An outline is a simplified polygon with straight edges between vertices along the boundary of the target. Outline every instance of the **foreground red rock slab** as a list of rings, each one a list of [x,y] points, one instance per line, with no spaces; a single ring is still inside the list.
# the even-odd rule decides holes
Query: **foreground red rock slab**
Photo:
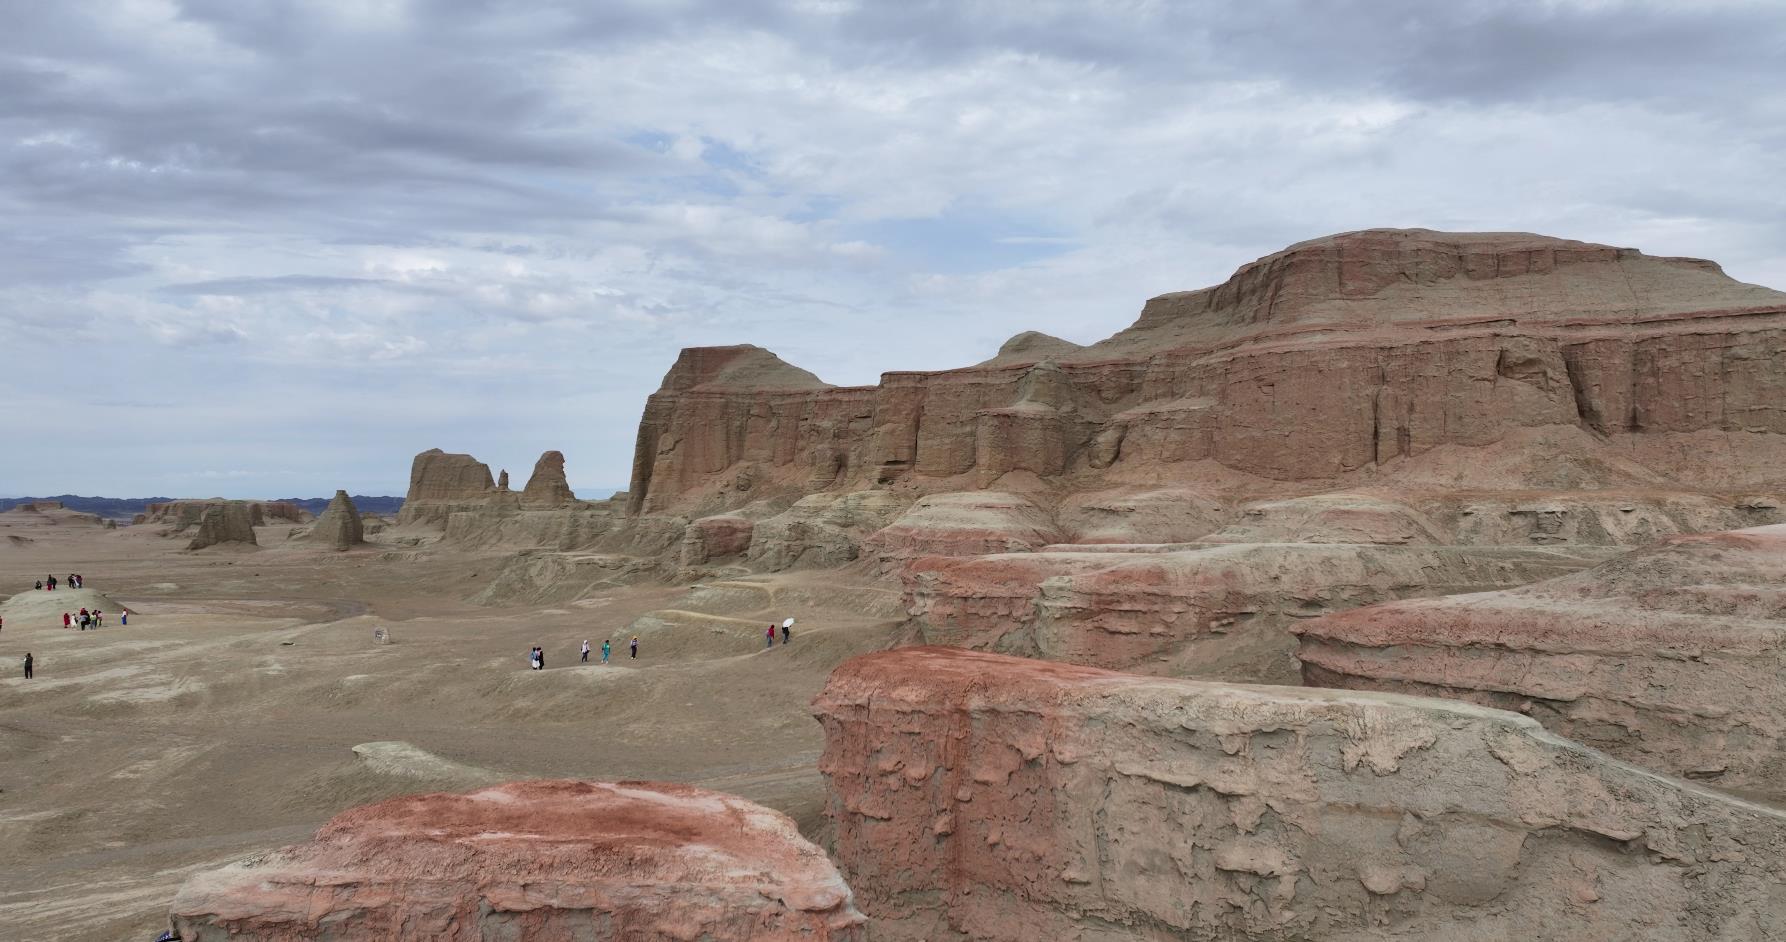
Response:
[[[433,794],[400,798],[348,811],[328,823],[313,840],[191,878],[173,901],[171,921],[183,940],[332,940],[405,939],[454,940],[806,940],[864,940],[864,922],[836,871],[819,850],[799,836],[791,819],[739,798],[680,784],[544,781],[506,784],[465,794]]]
[[[875,940],[985,940],[1414,940],[1637,940],[1749,942],[1786,938],[1786,814],[1636,768],[1548,733],[1529,718],[1461,703],[1384,694],[1163,680],[946,648],[920,647],[862,656],[842,665],[814,704],[828,741],[821,762],[837,832],[835,858],[875,926]]]
[[[1552,730],[1639,764],[1786,801],[1786,525],[1677,537],[1575,574],[1505,591],[1383,604],[1314,620],[1298,626],[1304,677],[1312,685],[1434,694],[1527,713]]]

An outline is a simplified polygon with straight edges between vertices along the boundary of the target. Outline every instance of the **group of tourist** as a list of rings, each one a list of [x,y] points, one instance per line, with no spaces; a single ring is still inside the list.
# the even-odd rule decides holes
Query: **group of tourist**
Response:
[[[535,645],[530,649],[529,656],[530,670],[544,670],[544,656],[542,646]],[[611,639],[604,639],[601,645],[600,663],[609,664],[611,652]],[[587,663],[592,649],[589,640],[585,639],[581,644],[580,662]],[[630,658],[637,659],[639,655],[639,637],[633,636],[630,641]]]
[[[37,580],[34,586],[34,590],[43,590],[54,591],[59,585],[57,578],[52,574],[47,576],[45,580]],[[78,589],[83,587],[83,577],[78,574],[70,574],[63,585],[68,588]]]
[[[64,628],[77,627],[81,630],[96,629],[102,626],[103,613],[96,609],[90,611],[83,606],[78,613],[63,612],[62,617]],[[123,617],[127,625],[127,612]]]

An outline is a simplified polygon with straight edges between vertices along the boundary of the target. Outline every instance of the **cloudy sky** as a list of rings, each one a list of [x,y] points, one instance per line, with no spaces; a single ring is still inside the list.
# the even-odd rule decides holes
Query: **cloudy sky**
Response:
[[[1786,3],[1338,0],[1175,3],[1164,0],[677,0],[561,3],[478,0],[0,0],[0,382],[11,428],[0,440],[0,493],[270,497],[403,492],[410,455],[430,447],[470,452],[523,478],[540,451],[560,448],[584,497],[625,485],[641,405],[682,346],[755,342],[837,384],[873,383],[881,371],[966,366],[1025,328],[1089,343],[1129,324],[1146,296],[1218,282],[1243,262],[1310,236],[1375,226],[1526,230],[1718,260],[1739,279],[1786,287]]]

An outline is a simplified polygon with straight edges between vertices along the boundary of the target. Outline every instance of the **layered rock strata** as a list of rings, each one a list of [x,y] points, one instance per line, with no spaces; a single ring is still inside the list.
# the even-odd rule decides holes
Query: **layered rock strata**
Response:
[[[1780,486],[1786,476],[1786,376],[1775,365],[1786,348],[1786,294],[1732,281],[1711,263],[1527,234],[1370,230],[1314,239],[1244,266],[1221,286],[1152,298],[1133,326],[1089,348],[1029,337],[979,366],[933,373],[891,372],[876,387],[833,387],[753,346],[686,350],[645,407],[635,452],[630,511],[710,515],[763,499],[896,485],[921,493],[991,486],[1014,472],[1084,491],[1237,474],[1291,486],[1419,475],[1457,487],[1597,488],[1619,483],[1694,488],[1711,478],[1733,487]],[[1555,454],[1536,462],[1532,435],[1544,438]],[[1480,454],[1508,444],[1506,462]]]
[[[1579,569],[1605,558],[1605,551],[1570,548],[1380,546],[1332,544],[1242,544],[1220,545],[1056,547],[1044,552],[914,560],[901,572],[905,603],[918,633],[927,642],[1146,673],[1278,683],[1297,683],[1293,624],[1316,615],[1392,599],[1512,586]]]
[[[836,829],[836,859],[880,940],[1032,940],[1195,939],[1350,942],[1398,939],[1521,940],[1641,939],[1653,942],[1755,942],[1786,937],[1786,814],[1639,769],[1549,734],[1530,718],[1451,701],[1345,691],[1249,687],[1144,678],[952,649],[910,648],[856,658],[840,667],[814,705],[827,739],[821,763]]]
[[[1304,678],[1312,685],[1417,693],[1455,698],[1528,714],[1555,732],[1640,764],[1786,802],[1786,525],[1676,538],[1575,574],[1505,591],[1388,603],[1329,616],[1297,625]]]
[[[250,526],[263,526],[271,522],[302,523],[311,519],[309,514],[297,505],[282,501],[248,501],[214,498],[194,500],[182,500],[149,504],[144,512],[133,517],[133,525],[155,525],[167,527],[175,533],[200,523],[206,513],[215,508],[239,508],[246,513]]]
[[[822,852],[799,836],[791,819],[745,800],[685,785],[548,781],[507,784],[463,794],[408,796],[348,811],[329,822],[311,841],[191,878],[172,903],[171,925],[182,939],[200,942],[227,938],[349,940],[378,938],[592,940],[858,940],[867,938],[849,891]]]

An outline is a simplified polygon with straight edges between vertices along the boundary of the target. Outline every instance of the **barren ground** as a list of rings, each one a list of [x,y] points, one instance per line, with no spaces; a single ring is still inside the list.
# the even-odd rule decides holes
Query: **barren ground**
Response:
[[[147,528],[106,530],[68,520],[0,522],[0,639],[0,920],[6,940],[147,940],[162,929],[166,903],[188,873],[303,838],[338,810],[396,794],[471,787],[489,781],[545,777],[682,780],[734,792],[787,812],[811,835],[821,826],[822,793],[815,763],[823,738],[807,707],[833,666],[854,653],[888,646],[897,632],[889,590],[828,573],[745,580],[702,589],[656,584],[627,587],[561,607],[484,608],[465,603],[498,569],[494,558],[380,545],[340,555],[285,540],[289,526],[262,527],[259,548],[215,548],[191,554]],[[62,593],[33,592],[32,581],[51,574],[83,573],[87,589],[130,607],[130,624],[82,632],[61,628]],[[798,619],[792,644],[763,651],[763,627],[788,615]],[[626,658],[633,620],[653,610],[666,613],[639,623],[642,659]],[[536,643],[547,649],[547,670],[528,671],[525,652]],[[27,650],[36,656],[36,679],[24,681],[20,663]],[[588,666],[577,662],[578,644],[587,637],[596,649]],[[614,663],[598,665],[602,638],[614,641]],[[374,643],[377,627],[386,627],[393,643]]]

